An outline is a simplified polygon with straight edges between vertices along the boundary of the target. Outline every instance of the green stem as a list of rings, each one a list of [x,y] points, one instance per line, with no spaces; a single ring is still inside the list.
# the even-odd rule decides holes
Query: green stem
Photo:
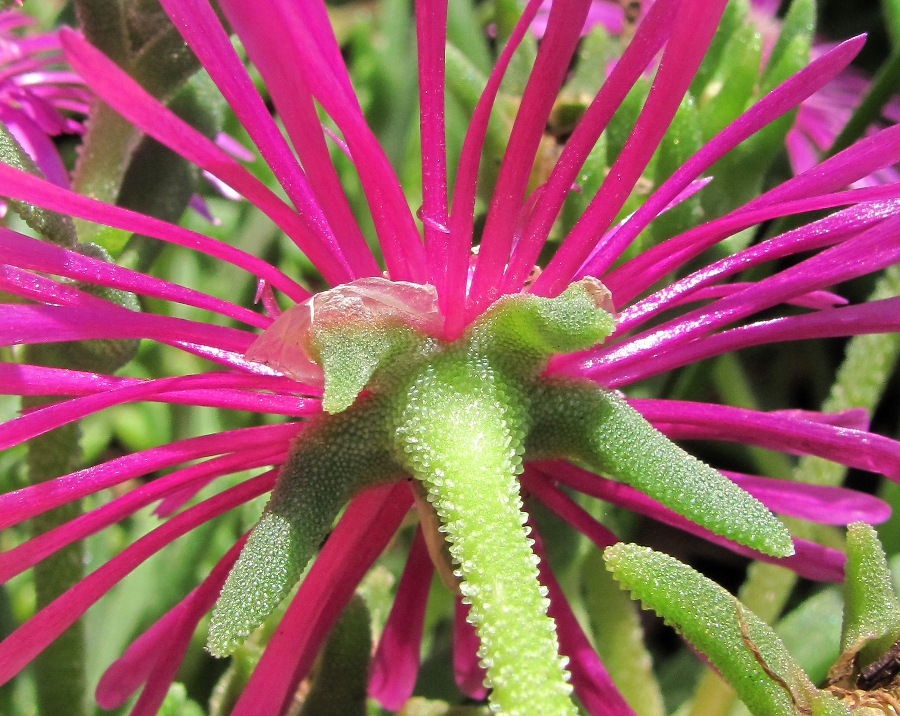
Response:
[[[563,662],[559,655],[554,621],[548,617],[546,591],[538,581],[537,561],[523,525],[525,521],[516,476],[521,470],[524,419],[507,406],[522,403],[486,365],[468,365],[462,360],[451,359],[426,367],[412,383],[399,415],[397,434],[409,471],[424,484],[442,522],[456,564],[464,601],[471,604],[470,617],[482,642],[479,653],[492,688],[490,699],[494,708],[504,714],[576,714]]]
[[[94,104],[73,180],[73,190],[80,194],[115,205],[129,163],[142,135],[140,131],[108,106],[98,101]],[[81,242],[92,241],[101,230],[101,226],[79,219],[75,219],[78,237]]]
[[[39,713],[48,716],[59,714],[70,714],[74,716],[85,713],[86,683],[84,669],[86,651],[83,624],[78,620],[35,659],[34,668]],[[30,483],[46,482],[80,467],[81,452],[79,444],[80,432],[78,424],[72,424],[49,432],[30,441],[28,445],[27,461]],[[36,608],[40,609],[56,599],[82,578],[84,554],[83,543],[78,541],[58,551],[35,566],[33,576],[36,593]],[[81,514],[81,503],[76,501],[36,517],[31,523],[32,535],[37,536],[71,520]],[[53,401],[45,398],[24,398],[23,409],[35,408]]]

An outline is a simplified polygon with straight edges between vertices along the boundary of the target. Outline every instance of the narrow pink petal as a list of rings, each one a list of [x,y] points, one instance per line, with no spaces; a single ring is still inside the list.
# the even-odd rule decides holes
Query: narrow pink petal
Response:
[[[48,367],[0,362],[0,394],[13,395],[87,395],[139,383],[142,379],[103,375],[95,373]],[[205,396],[203,405],[208,405],[215,395],[220,394],[227,399],[219,402],[226,405],[234,405],[233,394],[244,395],[249,399],[256,395],[275,401],[276,407],[281,399],[301,401],[291,394],[299,392],[297,382],[286,378],[227,373],[208,373],[195,377],[204,387],[199,391],[167,391],[159,396],[160,402],[186,402],[194,395]],[[316,400],[304,400],[293,405],[302,412],[316,410]],[[268,393],[229,392],[228,388],[237,389],[275,391],[275,395]]]
[[[239,57],[209,4],[205,2],[178,0],[163,0],[162,5],[188,44],[195,53],[222,93],[291,200],[315,231],[320,241],[337,257],[345,257],[338,227],[331,226],[320,202],[324,200],[333,203],[326,193],[316,196],[308,178],[301,168],[257,92]],[[306,168],[310,171],[331,168],[311,98],[296,80],[295,64],[290,57],[274,58],[282,72],[291,72],[293,96],[307,94],[305,137],[297,149],[305,154],[303,147],[314,145],[316,135],[326,163]],[[341,216],[352,220],[343,225],[353,232],[348,238],[355,238],[357,250],[366,245],[345,204]],[[279,53],[279,43],[270,41],[265,49]],[[342,279],[346,281],[361,277],[350,269]],[[269,84],[270,77],[265,76],[269,90],[276,96],[275,91],[282,86]],[[334,181],[325,191],[340,191],[340,186]],[[371,270],[377,268],[369,253]],[[258,59],[254,53],[250,59]],[[246,10],[254,9],[245,5]]]
[[[45,132],[21,112],[12,110],[4,104],[0,109],[0,119],[47,179],[60,187],[68,188],[69,184],[67,172],[54,143]]]
[[[86,468],[52,480],[0,495],[0,529],[4,529],[59,506],[136,478],[195,459],[259,448],[287,445],[302,428],[302,424],[287,424],[246,428],[187,439],[123,456],[93,467]]]
[[[418,673],[425,612],[434,569],[420,527],[416,533],[405,568],[398,587],[395,599],[372,661],[368,693],[390,711],[398,711],[412,695]]]
[[[504,76],[515,51],[528,31],[529,26],[543,0],[529,0],[500,55],[477,104],[465,136],[454,185],[446,274],[446,291],[439,292],[441,311],[446,318],[445,333],[448,338],[455,339],[462,332],[465,321],[464,308],[470,253],[473,237],[474,214],[478,171],[491,111]]]
[[[239,31],[245,50],[261,75],[303,167],[316,200],[321,207],[341,250],[354,272],[353,278],[378,275],[380,271],[354,217],[331,159],[311,92],[302,74],[295,71],[303,60],[293,43],[273,42],[270,34],[261,30],[265,27],[258,20],[256,3],[234,3],[225,7],[231,26]],[[219,62],[219,55],[213,54],[212,60]]]
[[[635,358],[626,362],[610,358],[588,359],[581,363],[578,372],[587,375],[609,387],[626,385],[689,364],[749,347],[773,343],[900,331],[900,298],[892,298],[855,306],[827,309],[799,316],[792,316],[746,325],[664,350],[647,346],[635,350],[631,355]]]
[[[194,486],[193,494],[214,479],[237,472],[277,464],[285,458],[287,452],[284,446],[273,448],[249,449],[237,454],[230,454],[181,469],[136,488],[117,498],[72,520],[39,535],[7,551],[0,554],[0,583],[4,583],[14,576],[31,567],[62,548],[112,525],[157,500]]]
[[[620,541],[618,537],[552,483],[539,474],[526,466],[522,481],[523,487],[551,511],[587,537],[601,550]]]
[[[567,463],[557,461],[550,463],[531,463],[551,480],[558,481],[580,492],[611,503],[701,538],[737,554],[753,559],[779,565],[792,570],[802,577],[818,581],[843,582],[843,565],[846,558],[841,552],[799,539],[794,539],[795,554],[789,557],[780,559],[765,555],[721,537],[673,512],[630,486],[594,475]]]
[[[900,125],[892,125],[886,129],[864,138],[836,155],[825,160],[816,166],[763,194],[745,206],[747,210],[753,209],[795,199],[838,190],[878,170],[900,163]]]
[[[298,59],[291,70],[302,74],[312,93],[341,131],[347,143],[368,201],[391,279],[424,283],[427,279],[424,251],[413,219],[398,181],[376,139],[366,124],[352,88],[323,3],[318,0],[298,3],[281,0],[257,0],[252,6],[253,14],[239,13],[241,0],[223,0],[219,3],[235,24],[238,35],[260,48],[279,45],[295,49]],[[261,35],[259,40],[251,39],[257,34]]]
[[[89,309],[96,308],[101,310],[108,305],[113,305],[103,299],[81,290],[70,284],[64,284],[36,274],[30,271],[22,270],[12,266],[0,264],[0,291],[15,296],[25,299],[29,302],[46,303],[54,305],[64,305]]]
[[[654,2],[622,56],[616,63],[611,73],[575,128],[547,182],[540,192],[535,209],[514,250],[504,281],[504,292],[516,292],[521,288],[536,262],[540,251],[559,212],[588,154],[633,85],[646,69],[669,37],[678,3],[671,0]]]
[[[890,518],[891,506],[873,496],[851,489],[806,484],[723,471],[726,476],[763,503],[775,513],[820,523],[844,526],[853,522],[861,521],[871,524],[879,524]]]
[[[559,89],[568,71],[570,62],[580,38],[580,30],[588,11],[590,0],[555,0],[551,8],[547,30],[540,44],[537,57],[522,98],[502,161],[495,189],[490,203],[469,296],[472,310],[476,316],[484,307],[497,298],[500,281],[510,253],[516,221],[525,200],[525,193],[536,153]]]
[[[447,26],[447,0],[417,0],[415,4],[418,60],[422,183],[423,199],[420,216],[423,222],[425,249],[429,265],[430,283],[442,291],[449,230],[444,96],[445,84],[445,49]]]
[[[130,545],[118,555],[83,579],[15,630],[0,645],[0,683],[5,683],[41,652],[103,595],[140,564],[167,545],[196,527],[268,491],[273,487],[275,475],[270,474],[248,480],[187,510]]]
[[[0,450],[22,443],[48,431],[116,405],[156,399],[162,393],[206,388],[211,385],[246,384],[252,385],[255,380],[252,376],[213,376],[213,381],[206,375],[198,375],[137,381],[127,385],[53,404],[27,413],[0,425]],[[302,400],[293,399],[290,412],[311,413],[318,412],[319,402],[314,400],[304,407]],[[260,407],[260,412],[271,412],[266,410],[267,396],[260,394],[254,402],[242,401],[238,408]],[[278,400],[272,400],[272,404],[278,404]]]
[[[391,538],[414,500],[408,486],[402,483],[370,489],[352,500],[314,562],[263,655],[233,711],[231,716],[251,716],[280,713],[300,679],[305,676],[329,631],[354,592],[357,584]]]
[[[731,283],[705,286],[699,288],[686,296],[681,296],[669,303],[669,307],[679,306],[689,302],[697,302],[729,296],[753,284],[735,281]],[[813,291],[787,300],[785,304],[814,309],[824,309],[848,305],[847,299],[833,292],[825,291]]]
[[[651,345],[660,352],[709,334],[721,327],[809,292],[829,287],[850,279],[873,272],[900,262],[900,216],[895,215],[871,227],[852,238],[818,253],[807,259],[708,306],[697,309],[629,340],[626,345],[612,349],[606,355],[607,360],[617,360],[622,367],[634,359],[625,354],[635,355]]]
[[[222,149],[167,109],[145,91],[123,71],[72,30],[63,30],[61,36],[68,60],[79,73],[90,79],[92,90],[114,109],[145,132],[180,155],[217,177],[265,212],[304,252],[330,283],[337,283],[349,275],[339,253],[333,251],[327,239],[315,225],[314,218],[308,218],[293,211]]]
[[[183,658],[184,648],[176,650],[172,646],[187,647],[183,643],[185,634],[189,639],[203,615],[211,609],[245,541],[246,535],[231,547],[200,585],[129,645],[123,655],[107,668],[100,680],[95,693],[97,703],[101,708],[110,710],[121,707],[152,675],[160,664],[170,664],[177,670],[182,658],[172,658],[176,654]]]
[[[485,685],[486,672],[481,666],[477,652],[481,643],[473,625],[468,622],[469,606],[462,603],[461,598],[457,595],[454,600],[453,659],[454,678],[458,687],[462,693],[471,699],[480,701],[485,699],[488,691]]]
[[[629,195],[668,127],[706,51],[726,4],[725,0],[683,0],[650,92],[634,129],[596,196],[532,288],[538,295],[554,295],[562,291],[572,279],[590,251],[592,243],[605,231]]]
[[[147,235],[169,243],[190,248],[240,268],[266,280],[297,302],[305,300],[311,295],[280,271],[253,255],[206,236],[142,214],[106,204],[59,188],[50,183],[6,165],[0,164],[0,193],[5,196],[35,204],[42,208],[135,233]]]
[[[67,250],[49,243],[31,238],[0,227],[0,254],[3,262],[22,268],[44,272],[97,285],[122,289],[146,296],[172,301],[206,310],[229,317],[255,327],[265,329],[272,322],[265,317],[236,305],[178,285]]]
[[[623,306],[665,276],[720,241],[745,229],[760,223],[785,216],[855,204],[824,219],[783,235],[782,240],[786,237],[825,235],[829,230],[839,232],[842,237],[858,233],[859,229],[876,223],[895,214],[900,204],[900,183],[871,189],[854,190],[789,202],[751,211],[732,213],[667,240],[643,253],[602,277],[603,281],[612,292],[617,306]],[[583,270],[581,275],[594,275],[593,270]]]
[[[32,344],[95,339],[154,339],[163,343],[172,343],[177,340],[198,342],[214,347],[244,353],[255,338],[255,335],[231,328],[211,325],[188,320],[133,311],[110,304],[105,307],[93,305],[89,307],[71,306],[37,306],[0,304],[0,345]]]
[[[11,363],[0,362],[0,395],[82,395],[101,391],[126,384],[129,379],[87,372]]]
[[[597,274],[605,272],[631,243],[662,211],[668,204],[694,180],[740,143],[795,107],[831,80],[849,64],[862,46],[864,39],[860,37],[845,42],[816,60],[773,90],[731,123],[712,139],[662,184],[636,213],[627,219],[624,226],[609,243],[598,250],[590,264],[590,272]]]
[[[900,442],[872,433],[827,425],[820,422],[732,407],[684,401],[641,399],[629,401],[644,417],[672,439],[718,440],[759,446],[793,454],[814,455],[852,467],[883,474],[894,480],[900,480]]]
[[[540,536],[535,527],[532,534],[535,540],[533,548],[541,561],[539,566],[541,583],[547,587],[550,601],[548,613],[555,620],[561,653],[569,658],[568,667],[575,693],[587,712],[595,716],[636,716],[619,692],[579,624],[560,586],[549,567]]]

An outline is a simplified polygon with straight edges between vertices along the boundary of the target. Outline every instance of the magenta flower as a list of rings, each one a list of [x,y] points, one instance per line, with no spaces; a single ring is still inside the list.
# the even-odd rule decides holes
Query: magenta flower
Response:
[[[67,59],[97,95],[150,135],[255,203],[306,255],[340,298],[373,283],[396,304],[385,320],[423,331],[433,341],[467,340],[502,309],[504,296],[562,297],[584,276],[602,280],[612,298],[586,280],[598,308],[618,312],[615,331],[603,345],[553,356],[540,384],[618,389],[710,357],[761,344],[892,331],[900,329],[900,298],[850,305],[829,289],[899,262],[900,184],[848,190],[850,184],[900,160],[900,126],[884,130],[724,216],[693,228],[623,263],[616,263],[635,237],[729,150],[813,94],[844,69],[863,43],[857,37],[824,54],[729,125],[658,188],[635,214],[611,231],[610,227],[662,138],[715,30],[725,2],[657,0],[569,140],[545,185],[531,198],[525,192],[535,153],[591,3],[585,0],[556,1],[510,138],[476,255],[472,257],[476,180],[490,110],[515,46],[527,31],[541,2],[530,1],[476,108],[458,162],[450,201],[443,119],[446,2],[417,3],[422,183],[421,231],[384,154],[366,125],[322,3],[220,0],[220,6],[265,82],[286,134],[276,126],[209,4],[198,0],[163,0],[163,5],[229,103],[288,196],[282,201],[233,159],[142,91],[136,83],[71,30],[61,36]],[[9,680],[133,568],[194,528],[275,488],[280,467],[325,423],[316,375],[304,383],[258,361],[279,359],[247,351],[280,314],[275,293],[300,304],[312,298],[308,290],[265,261],[230,245],[152,218],[97,202],[0,165],[0,193],[72,216],[157,238],[240,268],[258,282],[264,313],[191,289],[0,229],[1,289],[31,303],[0,305],[0,346],[64,341],[143,339],[208,360],[209,372],[145,380],[26,364],[0,364],[0,390],[8,395],[68,397],[0,425],[0,445],[6,449],[79,418],[129,402],[146,401],[268,413],[294,420],[187,439],[121,457],[0,497],[0,527],[10,527],[60,505],[159,471],[168,473],[0,556],[0,574],[5,582],[64,546],[88,536],[155,502],[166,520],[23,624],[0,645],[0,683]],[[418,499],[401,473],[354,496],[310,568],[233,713],[281,713],[359,582]],[[756,412],[722,405],[633,398],[626,403],[670,439],[699,439],[756,445],[790,454],[812,454],[900,481],[900,444],[869,432],[859,412],[824,415],[799,411]],[[96,697],[103,708],[118,707],[143,687],[133,713],[156,713],[199,621],[212,609],[250,533],[226,553],[208,577],[133,643],[102,679]],[[563,459],[534,459],[526,449],[521,484],[526,501],[537,500],[603,547],[617,539],[560,489],[564,486],[648,516],[759,559],[777,558],[716,535],[632,486],[591,473]],[[425,529],[417,535],[373,666],[371,691],[388,708],[400,707],[413,691],[431,566]],[[537,273],[535,268],[551,228],[585,158],[615,109],[662,49],[656,80],[633,133],[586,213]],[[776,513],[832,524],[884,520],[887,507],[874,498],[841,489],[812,488],[750,475],[727,476]],[[544,562],[540,574],[575,694],[589,713],[629,714]],[[315,102],[334,120],[368,201],[380,251],[370,248],[352,214],[331,161]],[[830,215],[693,271],[687,265],[726,237],[771,219],[816,210]],[[70,280],[117,288],[210,312],[209,323],[129,311],[73,287]],[[479,699],[486,694],[475,638],[460,602],[456,617],[454,668],[462,692]],[[840,581],[844,556],[833,550],[797,539],[793,555],[777,561],[812,579]],[[194,504],[196,492],[228,474],[262,468],[269,470]],[[787,259],[794,263],[759,281],[741,280],[742,271]],[[414,306],[405,294],[434,296],[433,307]],[[291,338],[278,327],[263,335]]]
[[[16,10],[0,11],[0,119],[49,180],[62,186],[68,186],[67,173],[50,138],[63,134],[80,134],[83,130],[80,121],[72,116],[86,115],[89,109],[90,95],[81,78],[64,66],[58,32],[44,33],[22,32],[32,28],[35,21]]]

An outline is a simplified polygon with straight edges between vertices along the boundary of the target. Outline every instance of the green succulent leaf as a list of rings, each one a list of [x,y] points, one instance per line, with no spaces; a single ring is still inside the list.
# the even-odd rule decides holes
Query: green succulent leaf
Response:
[[[363,401],[327,420],[313,420],[298,439],[287,462],[283,465],[277,485],[260,521],[250,534],[213,610],[207,646],[213,655],[222,656],[232,653],[269,615],[292,589],[326,536],[339,512],[353,494],[362,489],[397,477],[402,471],[385,450],[389,437],[382,432],[385,426],[384,405],[377,401]]]
[[[895,593],[884,553],[873,528],[863,523],[854,523],[848,526],[844,621],[841,638],[842,651],[861,649],[861,666],[870,662],[887,651],[900,636],[900,601]]]
[[[597,390],[594,385],[573,381],[547,380],[535,386],[532,398],[534,421],[527,448],[532,455],[572,458],[588,465],[592,471],[611,476],[633,486],[669,508],[717,534],[771,555],[787,556],[793,553],[791,537],[784,525],[763,505],[718,472],[681,449],[657,430],[621,398],[613,393]]]
[[[754,716],[781,716],[799,713],[846,716],[849,712],[830,695],[817,691],[770,628],[745,608],[727,591],[694,570],[671,557],[638,545],[621,543],[606,549],[604,557],[616,580],[647,608],[652,609],[704,654],[730,684]]]

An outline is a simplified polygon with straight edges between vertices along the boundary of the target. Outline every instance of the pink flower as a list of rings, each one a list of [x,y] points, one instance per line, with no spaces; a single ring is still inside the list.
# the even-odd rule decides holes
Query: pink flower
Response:
[[[90,95],[81,78],[66,68],[61,51],[58,32],[46,33],[21,32],[32,29],[34,21],[16,10],[0,11],[0,120],[37,164],[47,178],[62,186],[69,186],[66,171],[50,138],[63,134],[80,134],[83,130],[81,123],[72,116],[86,115],[89,109]]]
[[[525,291],[551,228],[586,156],[619,102],[664,46],[655,83],[636,127],[594,201],[526,290],[551,297],[582,276],[597,276],[610,290],[620,318],[613,338],[589,352],[555,357],[548,371],[618,389],[713,356],[762,344],[890,331],[900,329],[900,298],[852,305],[829,289],[899,262],[900,184],[846,190],[851,183],[900,160],[900,126],[884,130],[724,216],[677,236],[623,263],[616,262],[635,237],[722,155],[812,94],[845,69],[863,42],[858,38],[839,45],[755,105],[690,159],[617,229],[609,230],[669,124],[714,31],[725,2],[657,0],[567,144],[549,179],[533,198],[526,196],[528,176],[557,91],[565,77],[590,1],[556,1],[502,163],[475,260],[471,255],[478,165],[491,107],[511,54],[538,11],[539,0],[530,1],[474,112],[449,196],[443,118],[446,2],[417,3],[423,182],[420,230],[396,177],[363,117],[322,3],[222,0],[219,4],[261,74],[286,131],[280,133],[208,3],[201,0],[163,0],[164,6],[231,106],[288,196],[284,202],[223,151],[166,110],[72,30],[60,35],[68,59],[96,94],[153,137],[209,172],[258,207],[305,253],[331,287],[378,275],[435,287],[445,338],[454,338],[502,295]],[[161,470],[168,473],[0,556],[3,582],[65,545],[88,536],[155,502],[166,520],[23,624],[0,645],[0,683],[11,678],[114,585],[148,557],[198,526],[271,490],[293,439],[304,432],[303,418],[320,413],[319,391],[244,357],[247,349],[278,313],[276,293],[298,303],[311,298],[308,290],[257,256],[186,229],[76,195],[61,187],[0,165],[0,193],[83,219],[157,238],[240,268],[257,281],[265,314],[169,281],[102,262],[2,229],[0,289],[31,302],[0,305],[0,346],[60,341],[142,339],[207,359],[209,372],[145,380],[23,364],[0,364],[0,391],[10,395],[66,395],[63,400],[0,425],[0,446],[6,449],[78,418],[128,402],[143,401],[254,411],[296,420],[191,438],[116,458],[60,478],[0,496],[0,528],[15,525],[49,509]],[[233,713],[279,713],[306,673],[330,628],[413,504],[411,489],[404,481],[364,492],[352,500],[308,573]],[[752,410],[675,400],[631,399],[630,404],[670,438],[738,442],[792,454],[812,454],[900,480],[900,444],[867,431],[865,415]],[[143,686],[134,714],[156,713],[199,621],[210,610],[242,546],[239,541],[204,580],[132,644],[101,680],[96,697],[103,708],[119,706]],[[676,515],[632,488],[560,461],[527,463],[522,489],[603,547],[617,540],[560,489],[568,487],[652,517],[745,554],[749,552]],[[423,625],[423,606],[432,570],[422,538],[416,537],[375,662],[371,690],[386,706],[397,707],[413,692]],[[749,475],[728,475],[778,513],[836,524],[886,519],[887,507],[874,498],[840,489],[811,488]],[[544,579],[577,696],[590,713],[629,714],[544,563]],[[316,101],[333,120],[359,175],[377,233],[380,262],[351,214],[317,116]],[[815,210],[832,212],[824,218],[692,271],[686,267],[716,243],[762,221]],[[210,322],[128,311],[48,276],[113,287],[209,312]],[[809,578],[840,581],[844,556],[831,549],[798,540],[795,555],[780,562]],[[476,698],[484,696],[473,634],[457,609],[454,665],[460,689]],[[193,505],[199,489],[237,471],[270,469]],[[787,259],[793,264],[757,281],[741,281],[741,271]]]

